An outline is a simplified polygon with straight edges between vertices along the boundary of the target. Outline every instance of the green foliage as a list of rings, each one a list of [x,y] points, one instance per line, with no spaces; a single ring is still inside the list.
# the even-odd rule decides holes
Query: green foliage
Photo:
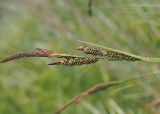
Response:
[[[20,50],[31,50],[37,48],[45,48],[61,52],[71,53],[81,54],[73,49],[78,45],[76,41],[79,40],[90,42],[101,45],[147,57],[159,57],[160,45],[160,19],[160,6],[158,0],[107,0],[93,1],[93,13],[92,17],[88,16],[87,9],[87,1],[81,0],[15,0],[0,0],[0,48],[1,52],[0,56],[0,60],[8,55],[12,54]],[[44,63],[49,63],[49,60],[42,58],[26,58],[28,59],[19,60],[4,64],[0,66],[0,113],[5,114],[50,114],[56,112],[58,108],[62,106],[65,102],[78,94],[96,84],[103,82],[109,82],[115,80],[121,80],[144,75],[154,77],[150,79],[139,79],[135,82],[129,82],[122,86],[117,86],[108,90],[98,93],[88,97],[79,104],[71,107],[64,111],[64,114],[130,114],[147,114],[160,113],[160,111],[150,106],[151,102],[159,98],[159,75],[160,77],[159,70],[160,67],[158,63],[132,62],[120,62],[104,61],[88,66],[71,67],[55,66],[49,66]]]

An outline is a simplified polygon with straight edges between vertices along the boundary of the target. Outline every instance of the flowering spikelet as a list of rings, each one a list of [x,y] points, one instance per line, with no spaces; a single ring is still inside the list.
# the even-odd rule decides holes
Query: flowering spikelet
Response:
[[[45,57],[50,57],[55,55],[59,53],[55,52],[54,52],[47,49],[41,48],[36,48],[38,52],[39,51],[43,53]]]
[[[85,46],[81,46],[75,49],[78,50],[79,50],[86,54],[89,54],[97,56],[104,56],[104,53],[100,50],[94,47]]]
[[[75,56],[62,53],[55,52],[51,51],[49,51],[46,49],[41,48],[37,48],[37,50],[44,52],[42,53],[50,54],[50,56],[54,57],[52,56],[59,58],[65,58],[66,59],[75,58]]]
[[[94,63],[98,61],[99,59],[100,58],[92,57],[88,57],[86,58],[75,58],[67,59],[60,61],[47,64],[50,65],[58,65],[71,66],[79,65],[88,64]]]
[[[106,55],[109,59],[110,60],[121,60],[132,61],[136,61],[140,60],[140,59],[129,55],[117,52],[109,50],[107,50],[105,54],[105,57]]]
[[[109,60],[121,60],[132,61],[136,61],[140,60],[140,59],[126,54],[110,50],[106,50],[106,52],[103,52],[97,48],[93,47],[85,46],[81,46],[78,48],[76,49],[79,50],[86,54],[90,54],[95,56],[99,56],[108,57]]]
[[[53,53],[52,51],[49,51],[45,49],[41,48],[37,48],[37,50],[35,51],[25,52],[21,52],[14,55],[8,57],[2,60],[1,63],[3,63],[14,60],[26,57],[51,57]]]

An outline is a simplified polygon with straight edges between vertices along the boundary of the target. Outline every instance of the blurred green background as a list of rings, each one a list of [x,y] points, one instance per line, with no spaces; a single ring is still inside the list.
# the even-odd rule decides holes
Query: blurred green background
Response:
[[[82,54],[74,50],[78,45],[77,40],[81,40],[101,45],[144,56],[156,57],[160,57],[160,0],[93,0],[93,16],[88,16],[87,0],[0,0],[0,59],[20,51],[29,50],[33,50],[38,47],[66,53],[81,55]],[[158,107],[160,103],[160,70],[160,64],[156,63],[133,62],[122,62],[104,61],[91,65],[87,65],[76,67],[50,66],[46,64],[56,59],[52,58],[26,58],[0,65],[0,114],[52,114],[68,100],[85,90],[96,84],[103,82],[109,82],[115,80],[127,79],[136,76],[150,76],[153,78],[147,79],[140,79],[135,82],[129,82],[123,85],[114,87],[102,92],[97,93],[88,97],[77,105],[73,105],[65,110],[63,114],[160,114],[160,108]]]

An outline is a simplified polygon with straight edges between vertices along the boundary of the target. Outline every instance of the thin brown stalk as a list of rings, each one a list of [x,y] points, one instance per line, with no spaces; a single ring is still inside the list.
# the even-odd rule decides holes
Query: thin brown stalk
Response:
[[[93,13],[92,8],[93,1],[92,0],[88,0],[88,15],[91,16],[92,16]]]
[[[77,96],[73,98],[70,100],[59,109],[55,114],[60,114],[61,113],[67,108],[71,105],[73,104],[77,104],[78,103],[86,97],[99,91],[100,91],[110,88],[110,87],[118,85],[122,83],[122,81],[116,81],[108,83],[103,83],[96,85],[91,88],[90,88],[85,91],[81,93]]]
[[[66,54],[60,53],[56,55],[57,58],[61,58],[70,59],[77,58],[81,58],[81,56],[77,56]]]

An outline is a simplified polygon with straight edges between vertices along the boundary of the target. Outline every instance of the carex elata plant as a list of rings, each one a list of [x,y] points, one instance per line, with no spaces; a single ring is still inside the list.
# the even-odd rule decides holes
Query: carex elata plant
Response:
[[[54,62],[49,63],[48,65],[56,65],[73,66],[77,66],[86,64],[86,65],[90,64],[95,63],[101,60],[106,60],[106,59],[110,61],[126,61],[131,62],[136,61],[153,62],[160,62],[160,58],[154,58],[144,57],[137,55],[136,55],[118,50],[110,48],[95,44],[82,41],[78,41],[81,45],[75,49],[89,56],[81,56],[73,55],[62,53],[57,52],[48,50],[49,49],[39,48],[35,49],[37,50],[31,51],[19,52],[15,54],[5,58],[6,59],[1,60],[1,63],[3,63],[11,61],[22,58],[35,57],[48,57],[46,58],[56,57],[57,59],[61,59],[61,60]]]
[[[160,62],[160,58],[156,58],[144,57],[137,55],[129,53],[114,49],[91,43],[86,42],[82,41],[78,41],[81,45],[75,49],[85,54],[87,56],[81,56],[68,54],[62,53],[57,52],[42,48],[38,48],[35,50],[31,51],[27,51],[19,52],[15,54],[5,58],[2,61],[1,59],[1,63],[5,63],[11,61],[23,58],[34,57],[44,57],[49,58],[54,57],[58,59],[58,61],[51,62],[47,65],[62,65],[67,67],[74,66],[87,65],[95,63],[100,61],[101,60],[106,61],[104,60],[115,61],[122,61],[133,62],[137,61],[148,62]],[[64,104],[56,113],[56,114],[60,114],[62,112],[68,107],[73,104],[75,104],[79,102],[86,97],[94,93],[110,88],[110,87],[119,85],[124,83],[125,82],[139,78],[140,77],[133,77],[133,78],[125,80],[112,82],[108,83],[102,83],[94,86],[81,93],[77,96],[73,98]],[[146,76],[142,77],[140,78],[145,78]]]

